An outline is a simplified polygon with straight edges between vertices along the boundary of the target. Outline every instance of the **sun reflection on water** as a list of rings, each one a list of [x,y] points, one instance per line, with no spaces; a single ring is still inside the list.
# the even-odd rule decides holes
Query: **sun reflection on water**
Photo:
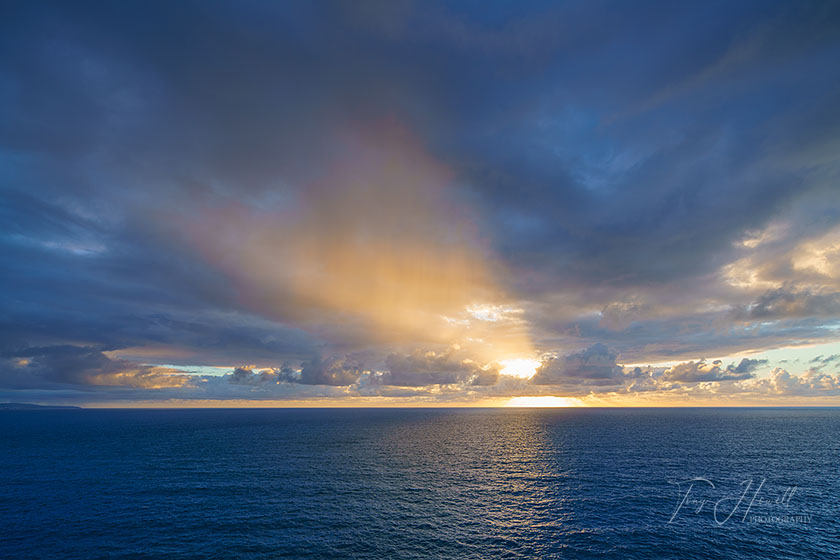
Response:
[[[504,407],[581,407],[586,406],[581,399],[573,397],[541,396],[523,396],[512,398],[505,403]]]

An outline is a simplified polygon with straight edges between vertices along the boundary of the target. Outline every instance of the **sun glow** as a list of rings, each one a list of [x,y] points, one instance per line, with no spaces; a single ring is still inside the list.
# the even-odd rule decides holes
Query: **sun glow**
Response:
[[[581,407],[586,405],[578,398],[572,397],[540,396],[525,396],[512,398],[503,406],[508,407]]]
[[[522,358],[503,360],[500,362],[504,367],[500,370],[500,374],[514,377],[526,379],[533,377],[537,369],[541,364],[540,360]]]

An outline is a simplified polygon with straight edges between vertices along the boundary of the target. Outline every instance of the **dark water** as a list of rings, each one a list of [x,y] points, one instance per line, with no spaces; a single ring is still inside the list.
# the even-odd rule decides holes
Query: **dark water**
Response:
[[[0,411],[0,558],[430,558],[840,558],[840,409],[690,409],[276,410]],[[670,483],[697,477],[710,481],[696,481],[681,510],[673,514],[689,486]]]

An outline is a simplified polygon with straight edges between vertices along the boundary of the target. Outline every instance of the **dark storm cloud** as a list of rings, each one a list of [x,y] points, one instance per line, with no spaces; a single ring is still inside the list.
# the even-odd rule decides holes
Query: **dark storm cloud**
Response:
[[[183,248],[154,232],[143,230],[140,224],[127,223],[118,228],[27,194],[11,193],[2,208],[8,219],[3,222],[8,229],[0,241],[6,268],[0,279],[0,289],[14,297],[5,298],[0,323],[0,348],[13,349],[35,344],[51,344],[69,337],[116,349],[138,346],[190,347],[201,352],[193,363],[205,364],[238,362],[246,352],[248,359],[274,361],[278,354],[302,358],[312,353],[313,337],[301,330],[253,316],[239,306],[227,280]]]
[[[160,343],[209,349],[224,361],[310,355],[312,339],[326,332],[333,343],[355,336],[351,333],[329,332],[328,319],[309,336],[283,325],[228,325],[225,318],[205,316],[241,311],[241,303],[226,280],[183,246],[167,226],[147,215],[149,209],[171,208],[174,221],[203,199],[235,196],[246,204],[261,206],[288,195],[287,183],[312,173],[314,155],[329,151],[330,135],[342,122],[363,120],[397,112],[408,116],[437,95],[426,90],[436,81],[407,71],[399,56],[383,56],[387,39],[343,23],[345,7],[301,3],[284,7],[256,4],[234,9],[231,5],[128,3],[119,7],[105,3],[48,3],[9,3],[0,68],[7,100],[1,140],[8,170],[4,184],[4,260],[9,266],[6,288],[17,296],[10,304],[16,308],[8,329],[21,338],[59,338],[72,329],[91,342],[125,346]]]
[[[829,85],[837,80],[837,73],[822,68],[838,38],[836,8],[829,5],[770,10],[762,15],[743,5],[721,9],[721,19],[712,22],[702,8],[685,4],[665,6],[643,34],[631,26],[618,30],[612,39],[575,52],[575,79],[563,86],[543,83],[532,91],[529,118],[511,119],[497,137],[497,158],[483,167],[492,188],[494,211],[500,223],[510,224],[500,246],[512,263],[542,272],[528,285],[553,289],[563,282],[637,286],[642,282],[661,283],[692,276],[726,261],[733,239],[747,229],[761,226],[794,197],[821,186],[799,167],[782,164],[812,151],[789,141],[791,135],[837,137],[837,100]],[[811,107],[812,98],[820,99],[820,109],[807,109],[824,117],[823,123],[801,118],[802,103]],[[572,64],[561,56],[552,67],[560,75]],[[676,48],[656,48],[673,40],[675,33],[686,33]],[[781,84],[779,71],[799,79]],[[608,50],[614,44],[622,45],[622,56]],[[513,141],[526,143],[528,150],[514,148]],[[782,165],[766,165],[773,157]]]
[[[80,388],[89,390],[96,386],[111,387],[158,388],[168,388],[189,386],[192,377],[168,368],[154,367],[111,358],[100,349],[80,346],[62,345],[60,346],[36,347],[4,353],[0,373],[0,386],[6,389]]]
[[[587,350],[543,364],[534,383],[610,384],[619,378],[616,359],[711,355],[833,337],[825,323],[840,314],[837,273],[804,271],[791,263],[801,243],[830,231],[840,223],[837,142],[840,132],[839,4],[833,2],[599,3],[280,2],[11,2],[5,2],[0,19],[0,341],[0,350],[30,363],[7,370],[5,384],[18,387],[85,386],[122,372],[147,381],[160,373],[101,352],[151,352],[157,364],[305,363],[300,374],[261,369],[235,371],[228,382],[208,381],[215,396],[273,380],[300,385],[350,386],[369,371],[351,359],[314,358],[368,350],[385,364],[390,384],[414,387],[435,383],[493,384],[499,372],[444,355],[405,354],[371,341],[365,323],[310,307],[288,295],[268,307],[180,235],[179,225],[210,207],[292,208],[336,148],[336,130],[389,118],[404,124],[452,172],[454,198],[475,210],[474,226],[509,298],[521,301],[538,351],[592,345]],[[738,242],[777,223],[786,224],[787,238],[747,249]],[[732,379],[751,373],[726,366],[711,374],[695,363],[676,378]],[[772,284],[736,288],[721,279],[720,269],[737,261],[736,271]]]
[[[352,358],[336,358],[332,357],[324,358],[319,356],[302,363],[299,383],[310,385],[321,385],[342,386],[354,384],[364,372],[363,366]]]

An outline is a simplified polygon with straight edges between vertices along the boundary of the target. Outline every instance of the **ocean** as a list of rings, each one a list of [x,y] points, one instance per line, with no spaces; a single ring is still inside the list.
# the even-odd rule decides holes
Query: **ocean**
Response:
[[[356,558],[561,558],[840,559],[840,483],[840,408],[607,409],[323,409],[63,410],[0,411],[0,559],[115,558],[191,559]]]

